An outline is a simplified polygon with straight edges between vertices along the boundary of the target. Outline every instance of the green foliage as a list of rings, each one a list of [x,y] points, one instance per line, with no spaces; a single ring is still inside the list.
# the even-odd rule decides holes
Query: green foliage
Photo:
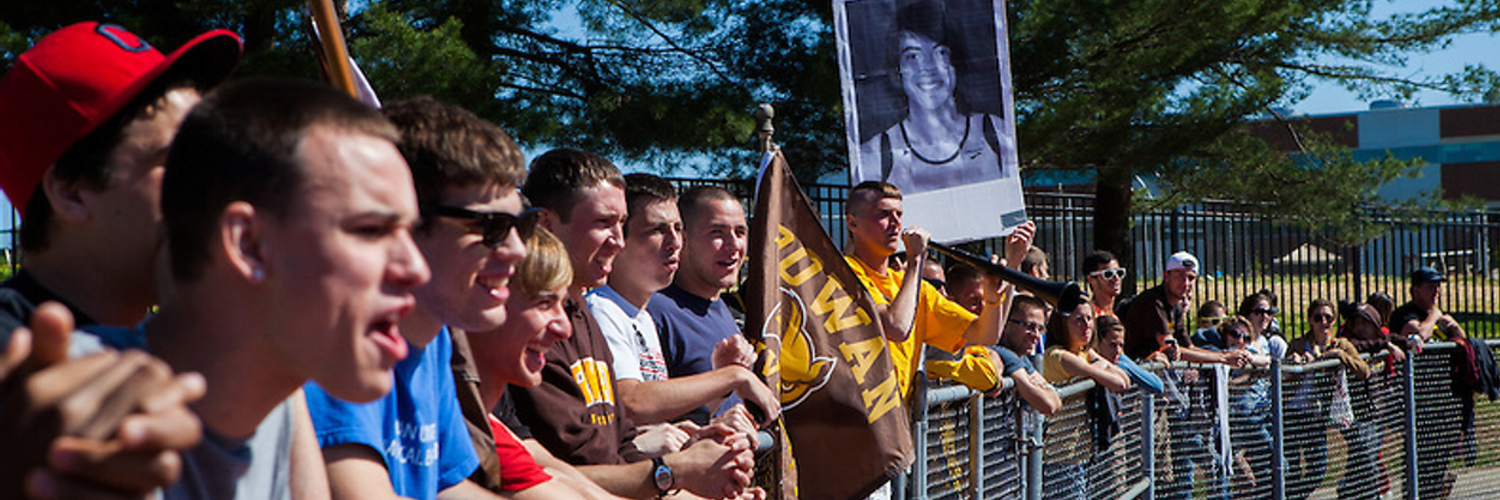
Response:
[[[1403,65],[1410,54],[1443,47],[1457,34],[1500,30],[1500,0],[1456,0],[1424,12],[1374,19],[1371,0],[1011,0],[1008,6],[1022,164],[1030,168],[1098,169],[1103,190],[1127,190],[1133,174],[1161,173],[1174,199],[1224,198],[1293,200],[1305,192],[1340,192],[1338,196],[1285,204],[1287,217],[1318,227],[1338,227],[1339,221],[1324,216],[1332,206],[1348,206],[1382,180],[1406,175],[1399,161],[1354,162],[1334,147],[1313,145],[1295,161],[1278,157],[1244,133],[1244,124],[1272,107],[1297,101],[1317,81],[1334,81],[1370,97],[1407,97],[1420,88],[1446,91],[1475,100],[1500,84],[1496,73],[1478,64],[1452,75],[1413,76]],[[777,138],[805,181],[847,167],[830,3],[823,0],[373,0],[357,3],[346,24],[353,53],[385,100],[428,94],[461,104],[499,123],[525,144],[582,147],[677,174],[684,163],[711,174],[741,176],[754,168],[748,147],[753,105],[768,101],[777,107]],[[316,76],[302,2],[291,0],[119,0],[108,2],[3,2],[0,10],[0,64],[49,30],[80,19],[103,19],[128,26],[161,47],[174,47],[207,28],[226,27],[244,35],[248,52],[238,73]],[[577,17],[584,36],[552,27],[557,19]],[[1121,206],[1101,205],[1101,210],[1130,211],[1128,195]]]

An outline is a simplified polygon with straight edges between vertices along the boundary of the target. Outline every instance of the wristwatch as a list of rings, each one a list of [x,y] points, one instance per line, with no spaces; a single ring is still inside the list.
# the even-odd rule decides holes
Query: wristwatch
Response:
[[[658,498],[672,494],[678,491],[673,488],[675,481],[673,472],[661,457],[656,457],[652,459],[653,468],[652,477],[655,487],[659,490]]]

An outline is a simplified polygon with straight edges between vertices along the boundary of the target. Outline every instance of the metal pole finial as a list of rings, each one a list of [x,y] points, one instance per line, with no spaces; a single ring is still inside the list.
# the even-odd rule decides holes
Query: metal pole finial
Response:
[[[775,110],[770,104],[762,103],[755,108],[754,115],[757,125],[754,133],[757,139],[757,151],[765,153],[774,151],[780,147],[774,143],[772,139],[775,129],[773,122],[775,115]]]

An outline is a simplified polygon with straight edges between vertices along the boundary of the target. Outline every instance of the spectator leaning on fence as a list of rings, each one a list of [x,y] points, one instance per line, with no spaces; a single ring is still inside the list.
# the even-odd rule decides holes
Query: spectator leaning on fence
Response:
[[[1288,347],[1289,357],[1293,362],[1308,363],[1322,359],[1337,358],[1343,363],[1344,367],[1360,379],[1368,378],[1370,370],[1368,363],[1361,358],[1355,346],[1346,339],[1335,337],[1332,329],[1336,317],[1333,303],[1323,299],[1316,299],[1310,305],[1307,312],[1310,329],[1306,334],[1290,342]]]
[[[1269,455],[1271,451],[1269,379],[1264,374],[1249,370],[1232,370],[1230,385],[1243,387],[1230,390],[1232,400],[1230,408],[1231,436],[1236,445],[1234,458],[1239,488],[1244,488],[1242,496],[1261,499],[1269,498],[1270,490]],[[1250,320],[1240,316],[1234,316],[1224,321],[1218,329],[1232,351],[1249,352],[1248,365],[1255,368],[1263,368],[1271,364],[1271,357],[1263,352],[1253,352],[1251,343],[1254,339],[1253,327]]]
[[[681,378],[712,372],[736,362],[753,363],[748,356],[725,359],[713,356],[748,347],[734,312],[725,301],[725,293],[737,284],[748,243],[748,226],[743,207],[737,197],[722,187],[703,185],[688,189],[677,199],[677,207],[683,223],[683,237],[679,267],[670,285],[656,292],[645,305],[656,328],[670,378]],[[710,423],[711,408],[702,407],[692,411],[688,418],[701,424]]]
[[[1082,270],[1089,288],[1094,317],[1116,316],[1116,300],[1122,291],[1123,280],[1126,275],[1126,269],[1121,266],[1113,254],[1104,250],[1094,250],[1084,257],[1082,265]]]
[[[652,174],[636,173],[625,176],[628,212],[624,222],[625,244],[604,287],[594,289],[586,299],[612,352],[618,401],[633,421],[642,424],[660,424],[676,421],[705,405],[718,408],[727,395],[736,394],[760,411],[769,421],[778,417],[779,401],[751,369],[755,356],[741,336],[733,335],[713,346],[713,370],[670,378],[655,322],[645,308],[655,292],[670,285],[678,267],[683,232],[676,194],[670,183]],[[693,423],[683,427],[652,425],[635,440],[637,447],[653,457],[677,450],[697,427]],[[740,424],[739,429],[749,434],[756,428],[746,412],[729,412],[726,421]]]
[[[1405,350],[1394,342],[1405,340],[1396,335],[1387,335],[1381,326],[1383,322],[1379,312],[1372,305],[1360,303],[1351,305],[1343,310],[1344,322],[1338,332],[1338,337],[1349,339],[1359,352],[1374,354],[1387,351],[1394,362],[1399,362],[1405,359]]]
[[[1274,320],[1274,315],[1280,311],[1273,304],[1271,298],[1260,291],[1245,298],[1241,303],[1238,312],[1239,316],[1248,320],[1250,328],[1250,336],[1247,342],[1247,350],[1254,353],[1268,355],[1271,359],[1283,359],[1287,352],[1287,343],[1282,337],[1269,333]]]
[[[169,297],[142,328],[151,348],[178,369],[203,372],[211,390],[193,409],[203,418],[206,438],[190,455],[197,471],[168,492],[167,498],[300,498],[314,490],[326,496],[328,487],[317,449],[299,449],[296,443],[313,439],[301,386],[310,379],[341,401],[364,402],[380,399],[392,389],[392,368],[419,349],[408,345],[400,323],[412,311],[415,290],[428,281],[431,273],[410,234],[419,210],[410,170],[397,149],[398,130],[377,111],[328,86],[307,81],[256,79],[225,84],[206,96],[183,121],[168,157],[161,199],[173,280]]]
[[[1221,353],[1193,347],[1186,333],[1187,323],[1185,310],[1192,293],[1198,275],[1199,265],[1198,259],[1188,252],[1179,252],[1170,256],[1167,261],[1162,284],[1147,290],[1132,300],[1123,317],[1126,330],[1126,354],[1137,360],[1145,359],[1155,352],[1162,352],[1170,358],[1202,363],[1219,363],[1241,366],[1244,362],[1244,354],[1231,351]],[[1176,347],[1167,345],[1175,342]]]
[[[1034,352],[1044,333],[1046,320],[1045,303],[1035,297],[1019,295],[1013,298],[999,345],[992,348],[1003,361],[1002,375],[1012,378],[1018,394],[1035,410],[1049,416],[1061,407],[1061,400],[1055,391],[1035,368],[1029,358],[1017,354]]]
[[[1114,363],[1128,374],[1132,382],[1153,393],[1158,394],[1164,392],[1165,386],[1161,377],[1141,367],[1124,354],[1124,327],[1115,316],[1101,316],[1095,319],[1095,333],[1091,347],[1104,359]],[[1158,352],[1146,361],[1165,364],[1169,362],[1165,356]]]
[[[491,430],[499,468],[498,489],[520,500],[581,497],[588,498],[608,498],[612,496],[571,466],[560,461],[538,445],[535,456],[523,440],[530,437],[529,433],[524,436],[512,429],[526,429],[514,421],[513,403],[501,402],[507,387],[513,385],[532,387],[541,384],[546,352],[571,334],[571,326],[563,305],[572,276],[567,254],[561,243],[545,229],[535,229],[526,241],[527,257],[518,264],[510,282],[510,296],[505,303],[505,320],[496,330],[472,333],[469,337],[474,357],[475,373],[479,378],[478,390],[483,406],[494,410],[485,412],[486,423]]]
[[[1117,392],[1128,390],[1131,385],[1129,376],[1119,367],[1102,357],[1091,348],[1094,332],[1094,317],[1091,304],[1081,297],[1076,301],[1065,301],[1060,303],[1057,310],[1048,321],[1048,331],[1042,372],[1045,379],[1052,384],[1062,384],[1079,377],[1089,378],[1101,386]]]
[[[1431,267],[1422,267],[1410,272],[1410,286],[1411,300],[1392,311],[1389,320],[1389,332],[1417,343],[1427,342],[1435,338],[1445,340],[1457,338],[1466,338],[1465,330],[1450,316],[1436,305],[1442,294],[1444,283],[1448,280],[1442,273]]]
[[[1328,469],[1327,438],[1330,427],[1342,429],[1350,425],[1352,417],[1345,373],[1361,380],[1369,377],[1370,369],[1349,340],[1333,337],[1334,305],[1325,299],[1313,300],[1307,311],[1309,331],[1289,344],[1288,360],[1294,363],[1309,363],[1324,359],[1339,359],[1343,366],[1333,369],[1320,369],[1284,374],[1284,394],[1291,394],[1286,406],[1284,421],[1286,428],[1287,500],[1301,500],[1308,497],[1321,484]]]
[[[1223,338],[1217,333],[1217,327],[1228,317],[1227,308],[1224,304],[1215,300],[1210,300],[1203,303],[1197,311],[1197,329],[1191,338],[1193,345],[1202,348],[1222,351],[1227,347]]]

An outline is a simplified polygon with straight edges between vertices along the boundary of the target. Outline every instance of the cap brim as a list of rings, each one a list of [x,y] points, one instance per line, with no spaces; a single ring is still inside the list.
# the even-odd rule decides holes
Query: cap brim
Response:
[[[191,80],[197,88],[206,89],[217,85],[227,78],[239,61],[242,51],[242,43],[238,35],[228,30],[218,29],[200,35],[181,46],[149,71],[143,74],[112,102],[107,112],[100,116],[112,116],[117,113],[127,104],[149,89],[180,81]],[[104,120],[93,127],[101,125]]]

